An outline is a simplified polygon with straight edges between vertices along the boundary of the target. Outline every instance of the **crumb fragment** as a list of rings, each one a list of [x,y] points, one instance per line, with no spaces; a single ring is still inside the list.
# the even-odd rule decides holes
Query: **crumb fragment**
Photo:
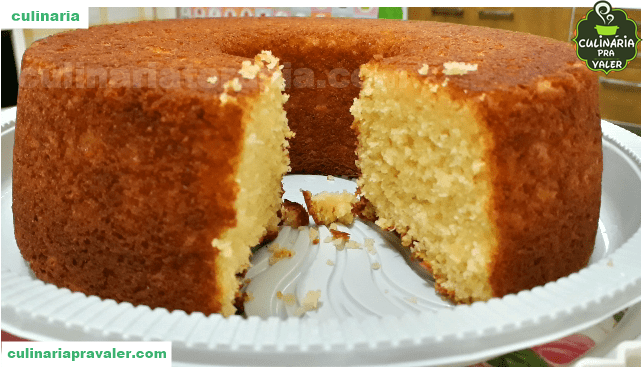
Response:
[[[228,103],[229,102],[235,102],[236,100],[236,98],[231,96],[225,92],[223,92],[219,97],[221,104],[224,105]]]
[[[377,253],[375,248],[374,245],[374,239],[368,238],[367,237],[364,241],[364,246],[369,254],[373,254],[373,255]]]
[[[349,240],[345,243],[345,247],[348,249],[361,249],[362,247],[363,246],[359,243],[353,240]]]
[[[321,290],[315,290],[313,291],[308,291],[302,303],[304,306],[316,309],[317,307],[318,309],[318,303],[319,299],[321,296]]]
[[[269,69],[273,69],[277,66],[279,62],[279,58],[275,57],[270,50],[262,50],[261,53],[255,56],[255,60],[256,64],[266,62],[267,64],[267,68]]]
[[[327,265],[332,266],[334,265],[334,262],[332,260],[328,259],[326,263]]]
[[[292,293],[284,294],[280,291],[277,291],[276,296],[277,298],[281,300],[287,305],[292,305],[296,304],[296,299],[297,301],[295,294]]]
[[[381,268],[381,264],[377,262],[374,262],[371,267],[374,270],[379,270]]]
[[[301,308],[300,306],[295,313],[298,317],[309,311],[317,310],[319,306],[319,299],[321,296],[321,290],[316,290],[312,291],[308,291],[301,304]]]
[[[274,265],[279,261],[286,258],[291,258],[295,253],[289,249],[280,247],[279,243],[273,242],[275,243],[270,244],[267,249],[270,254],[269,261],[269,265]]]
[[[246,60],[242,62],[242,67],[238,72],[243,78],[248,79],[254,79],[261,69],[261,66],[257,64],[252,64],[252,62],[248,60]]]
[[[361,220],[368,221],[374,222],[378,219],[375,208],[364,196],[359,196],[359,200],[354,203],[352,211],[354,215],[358,216]],[[360,193],[355,193],[357,197]]]
[[[407,301],[414,304],[418,304],[416,303],[418,302],[416,297],[411,297],[407,298],[403,298]]]
[[[422,66],[419,70],[418,68],[418,73],[421,75],[427,75],[429,70],[429,66],[426,64],[422,64]]]
[[[309,238],[312,242],[314,244],[319,244],[319,231],[315,228],[311,227],[309,230]]]
[[[224,90],[230,91],[229,90],[231,89],[236,92],[237,92],[241,91],[242,87],[242,86],[238,78],[232,78],[234,79],[230,80],[224,84]]]
[[[337,248],[337,251],[341,251],[344,250],[346,242],[345,240],[341,239],[335,239],[332,241],[333,245]]]
[[[331,175],[327,175],[327,181],[334,181],[335,179],[335,177]]]
[[[350,225],[356,216],[365,221],[377,221],[377,217],[375,208],[364,196],[360,196],[359,190],[354,194],[345,191],[341,193],[333,193],[323,192],[314,196],[308,191],[302,190],[308,210],[317,225],[326,225],[335,230],[337,229],[336,222],[346,225]]]
[[[218,79],[218,77],[216,76],[212,76],[208,78],[207,78],[206,82],[214,85],[215,84],[217,83]]]
[[[352,212],[353,204],[357,202],[356,198],[353,194],[346,191],[339,193],[333,193],[323,192],[313,196],[310,191],[302,191],[309,212],[317,225],[329,225],[334,222],[338,222],[348,226],[354,221],[354,216]]]
[[[345,249],[361,249],[361,244],[353,240],[350,240],[350,234],[342,231],[336,230],[337,226],[332,226],[336,224],[331,224],[329,230],[332,236],[329,236],[323,241],[327,243],[330,242],[336,247],[337,251],[341,251]],[[335,229],[332,228],[335,227]]]
[[[333,239],[341,239],[345,241],[347,241],[351,238],[350,237],[349,233],[344,232],[337,230],[335,230],[331,228],[329,230],[332,235]]]
[[[462,62],[444,62],[443,65],[444,69],[443,73],[446,75],[463,75],[469,72],[473,71],[477,71],[478,65],[476,64],[470,64]]]
[[[309,225],[309,216],[304,206],[296,202],[294,202],[284,199],[280,212],[281,221],[282,221],[281,225],[289,226],[293,228],[297,228]]]

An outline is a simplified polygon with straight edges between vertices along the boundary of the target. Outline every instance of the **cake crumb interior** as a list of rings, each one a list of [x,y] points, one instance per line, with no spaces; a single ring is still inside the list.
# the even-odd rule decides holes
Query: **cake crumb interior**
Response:
[[[349,225],[354,221],[353,206],[357,201],[355,195],[346,191],[339,193],[322,192],[313,196],[309,191],[302,191],[309,212],[317,225],[329,225],[335,222],[341,223],[345,225]]]
[[[413,247],[414,254],[428,264],[436,280],[436,288],[459,302],[485,300],[493,296],[488,282],[490,260],[496,247],[494,223],[490,220],[491,178],[485,155],[490,143],[475,114],[475,107],[453,99],[443,88],[410,78],[405,72],[385,70],[364,66],[361,70],[364,86],[351,111],[356,118],[355,127],[358,131],[358,165],[363,175],[358,181],[361,192],[375,207],[379,218],[376,223],[383,229],[394,230],[402,235],[402,244]]]

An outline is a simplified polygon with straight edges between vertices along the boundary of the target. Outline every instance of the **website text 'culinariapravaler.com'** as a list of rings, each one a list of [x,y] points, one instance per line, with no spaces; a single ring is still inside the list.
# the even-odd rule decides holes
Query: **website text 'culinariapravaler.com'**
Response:
[[[139,342],[135,341],[91,342],[2,342],[2,367],[27,367],[34,366],[61,367],[86,366],[99,367],[103,366],[108,367],[167,367],[171,366],[171,342]]]

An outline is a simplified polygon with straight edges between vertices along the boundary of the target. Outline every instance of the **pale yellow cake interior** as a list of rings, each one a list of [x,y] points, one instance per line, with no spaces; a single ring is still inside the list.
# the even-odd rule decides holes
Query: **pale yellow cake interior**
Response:
[[[277,231],[279,222],[278,213],[281,207],[281,183],[283,175],[289,171],[289,163],[286,138],[292,135],[287,124],[286,114],[283,108],[286,96],[282,96],[283,80],[280,72],[276,71],[277,75],[269,82],[269,87],[263,90],[253,104],[252,110],[244,118],[244,141],[235,181],[238,185],[239,191],[235,200],[236,226],[230,229],[219,239],[213,240],[212,244],[221,250],[216,262],[218,288],[224,294],[222,311],[222,315],[232,315],[235,311],[233,305],[235,294],[239,289],[239,280],[235,275],[245,270],[249,265],[249,260],[252,247],[258,244],[267,231]]]
[[[363,174],[358,182],[362,193],[375,207],[380,218],[376,223],[384,229],[395,230],[404,235],[402,241],[404,245],[413,246],[414,252],[430,265],[439,287],[446,289],[458,301],[486,300],[493,295],[488,282],[488,266],[495,248],[495,229],[489,215],[491,189],[489,168],[484,157],[491,143],[482,125],[478,124],[474,107],[467,102],[455,102],[446,92],[444,86],[426,83],[409,77],[406,72],[378,70],[363,66],[361,70],[364,85],[351,110],[356,119],[355,125],[358,129],[358,166]]]
[[[352,211],[353,205],[356,201],[355,194],[344,191],[341,193],[336,193],[322,192],[311,197],[309,212],[314,213],[313,216],[318,223],[328,225],[332,223],[337,222],[348,225],[352,223],[354,218]]]

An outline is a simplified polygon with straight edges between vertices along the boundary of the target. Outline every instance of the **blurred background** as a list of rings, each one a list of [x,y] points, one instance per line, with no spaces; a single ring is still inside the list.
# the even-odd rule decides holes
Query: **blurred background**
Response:
[[[265,8],[213,7],[139,7],[119,8],[95,7],[89,9],[89,26],[113,23],[181,18],[254,17],[337,17],[374,19],[378,18],[422,21],[425,20],[491,27],[530,33],[568,42],[573,38],[576,24],[591,8],[528,8],[428,7],[424,8],[418,7],[333,7],[320,8],[312,7],[269,7]],[[639,55],[622,71],[608,73],[598,72],[600,84],[601,114],[603,119],[617,124],[640,135],[641,119],[641,59],[639,42]],[[16,102],[20,62],[23,52],[35,41],[66,29],[15,29],[2,31],[2,108],[14,106]],[[641,13],[640,9],[624,9],[630,18],[637,22],[640,38],[641,20]]]

